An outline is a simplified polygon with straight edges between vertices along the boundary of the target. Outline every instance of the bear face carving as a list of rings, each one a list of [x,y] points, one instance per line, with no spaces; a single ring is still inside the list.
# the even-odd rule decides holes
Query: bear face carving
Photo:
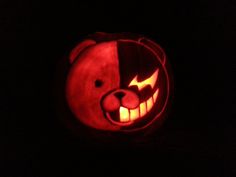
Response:
[[[162,119],[169,97],[170,84],[169,77],[169,73],[166,67],[166,56],[163,50],[159,45],[144,37],[127,34],[113,34],[99,33],[78,44],[71,53],[70,58],[71,67],[67,77],[66,88],[66,98],[70,109],[77,120],[88,126],[99,130],[118,131],[131,131],[145,128],[154,122]]]

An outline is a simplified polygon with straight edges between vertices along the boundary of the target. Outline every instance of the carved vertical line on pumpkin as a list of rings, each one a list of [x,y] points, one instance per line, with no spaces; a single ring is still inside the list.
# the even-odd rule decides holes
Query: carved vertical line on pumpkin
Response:
[[[129,121],[131,121],[131,111],[132,110],[128,109],[129,115]]]

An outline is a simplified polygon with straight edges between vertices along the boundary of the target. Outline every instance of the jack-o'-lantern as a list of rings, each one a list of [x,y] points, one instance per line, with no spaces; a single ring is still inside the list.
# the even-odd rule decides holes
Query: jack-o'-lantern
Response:
[[[100,130],[117,131],[130,131],[142,129],[148,126],[154,122],[162,119],[169,97],[170,84],[169,81],[169,73],[166,67],[167,58],[161,47],[153,41],[139,35],[127,34],[115,34],[98,33],[92,35],[77,45],[72,51],[69,58],[71,65],[67,78],[66,87],[66,96],[69,107],[76,119],[89,127]]]

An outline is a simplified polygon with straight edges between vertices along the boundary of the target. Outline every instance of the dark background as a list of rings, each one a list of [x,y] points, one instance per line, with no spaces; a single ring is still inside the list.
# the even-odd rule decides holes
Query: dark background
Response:
[[[232,71],[235,67],[233,57],[233,52],[229,53],[227,49],[234,49],[235,35],[235,4],[221,1],[158,1],[154,2],[142,1],[138,2],[118,1],[103,2],[103,1],[51,2],[0,1],[1,75],[1,117],[3,136],[1,143],[3,164],[0,176],[90,176],[174,176],[206,176],[210,177],[227,176],[232,176],[235,169],[232,142],[235,138],[234,133],[233,106],[225,106],[229,102],[235,104],[235,94],[228,94],[236,88],[230,89],[225,88],[235,82]],[[72,133],[60,122],[55,114],[54,96],[53,91],[55,87],[54,83],[57,64],[84,36],[98,31],[109,32],[132,32],[144,35],[154,40],[162,46],[165,50],[172,68],[174,79],[174,96],[172,108],[169,116],[160,130],[150,138],[147,143],[133,144],[125,141],[116,147],[82,140]]]

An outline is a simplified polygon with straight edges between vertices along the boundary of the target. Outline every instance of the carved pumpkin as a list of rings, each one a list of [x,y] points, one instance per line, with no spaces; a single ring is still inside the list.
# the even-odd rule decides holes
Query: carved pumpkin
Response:
[[[116,34],[96,33],[80,43],[71,51],[70,59],[71,67],[67,78],[66,89],[66,96],[69,107],[77,120],[90,127],[101,130],[118,131],[127,131],[138,130],[147,127],[155,121],[161,120],[167,104],[169,96],[169,79],[168,72],[166,68],[166,55],[159,45],[148,39],[139,35],[127,34]]]

